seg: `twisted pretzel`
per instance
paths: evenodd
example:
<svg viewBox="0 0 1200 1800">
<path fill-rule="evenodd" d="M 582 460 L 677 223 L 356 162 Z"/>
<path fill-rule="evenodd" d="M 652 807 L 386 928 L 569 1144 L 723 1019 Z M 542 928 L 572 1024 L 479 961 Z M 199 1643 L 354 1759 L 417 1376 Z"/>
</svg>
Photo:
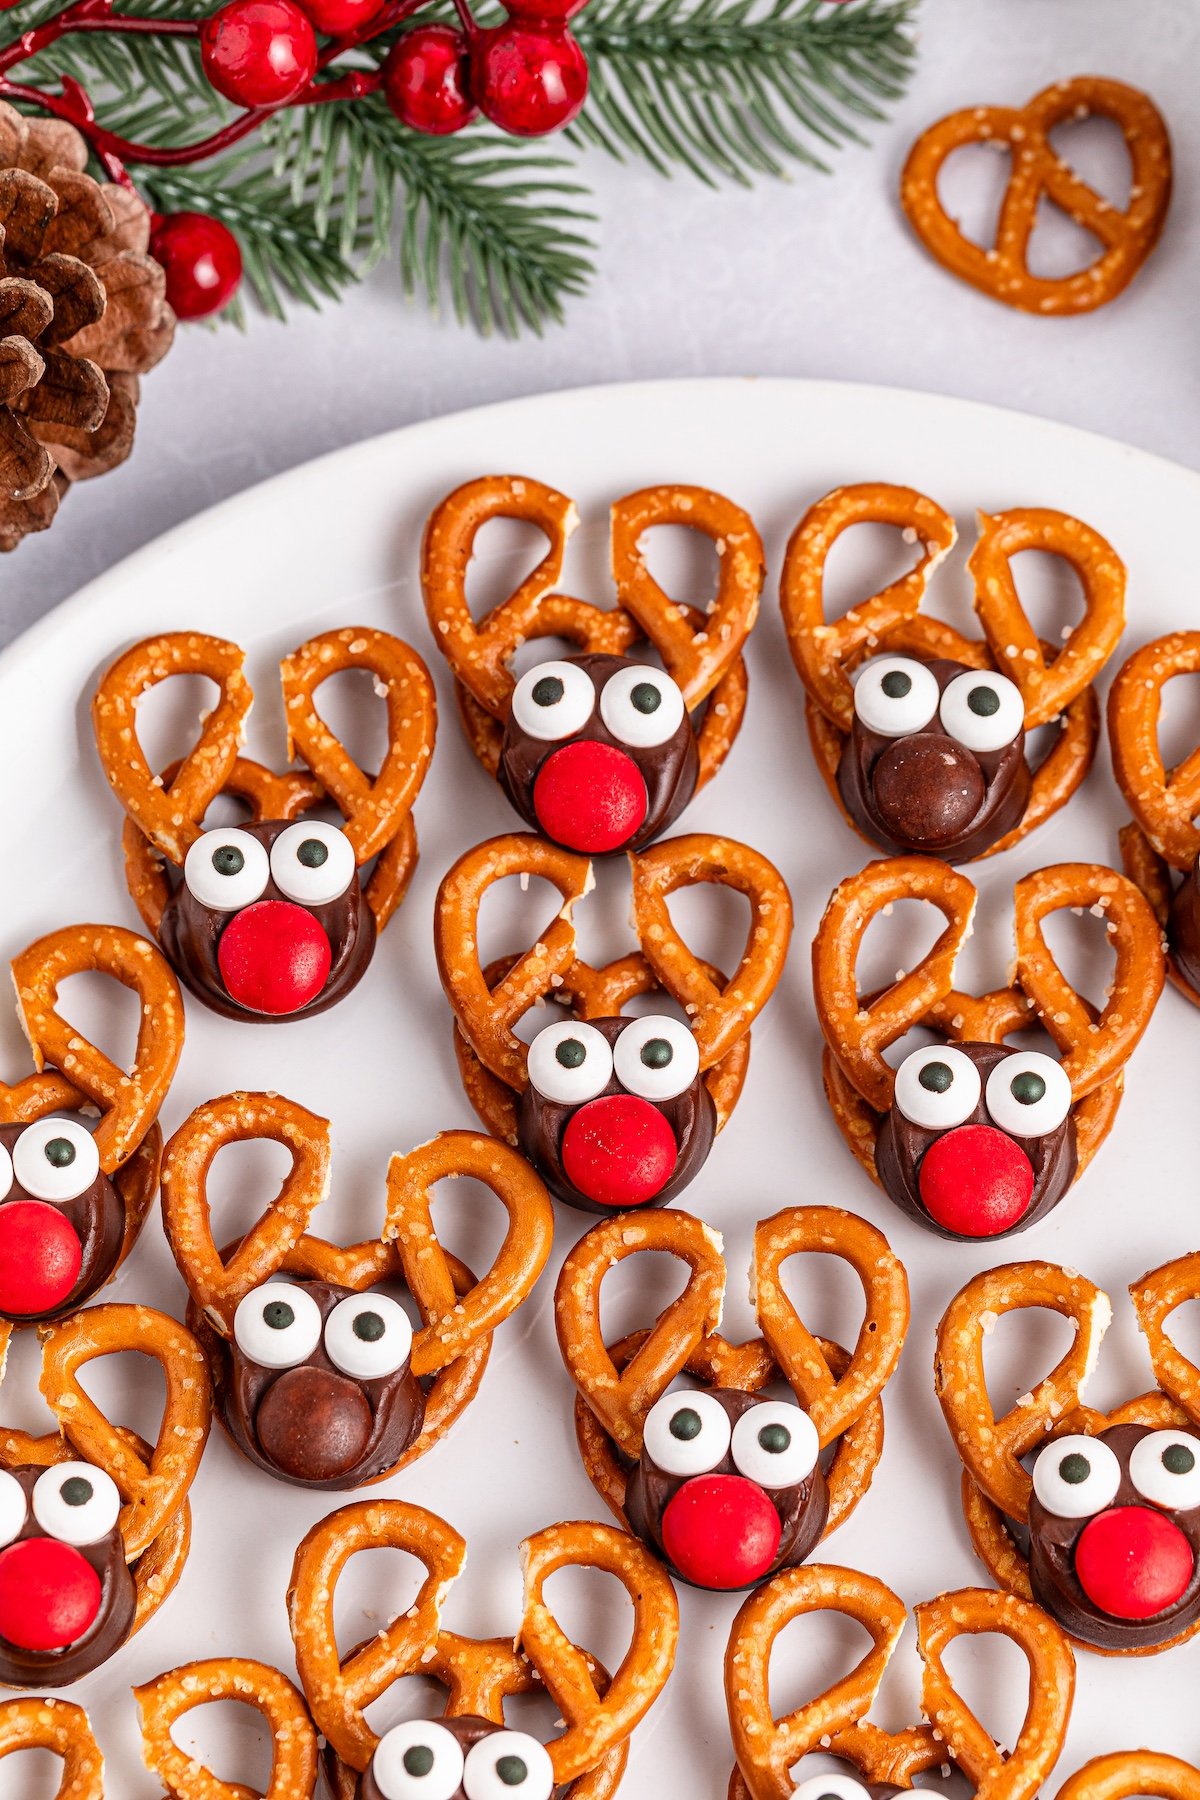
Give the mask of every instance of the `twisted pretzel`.
<svg viewBox="0 0 1200 1800">
<path fill-rule="evenodd" d="M 104 1800 L 103 1759 L 85 1711 L 73 1703 L 52 1698 L 22 1697 L 0 1703 L 0 1760 L 13 1753 L 31 1749 L 51 1750 L 62 1762 L 62 1773 L 55 1800 Z"/>
<path fill-rule="evenodd" d="M 1180 675 L 1200 673 L 1200 632 L 1180 632 L 1161 637 L 1135 651 L 1118 671 L 1109 693 L 1108 720 L 1114 775 L 1138 826 L 1156 853 L 1178 872 L 1190 872 L 1200 851 L 1200 831 L 1192 821 L 1200 811 L 1200 747 L 1168 770 L 1164 764 L 1158 737 L 1164 685 Z"/>
<path fill-rule="evenodd" d="M 548 1746 L 557 1784 L 571 1784 L 572 1800 L 602 1800 L 619 1781 L 627 1738 L 657 1698 L 672 1668 L 678 1627 L 677 1603 L 669 1580 L 636 1541 L 602 1524 L 562 1524 L 537 1533 L 520 1546 L 525 1576 L 525 1614 L 516 1639 L 474 1640 L 441 1629 L 441 1604 L 466 1562 L 466 1542 L 435 1514 L 399 1501 L 349 1504 L 314 1527 L 297 1550 L 288 1600 L 298 1671 L 314 1719 L 344 1765 L 365 1770 L 379 1740 L 364 1713 L 395 1682 L 410 1674 L 430 1675 L 447 1689 L 446 1717 L 474 1714 L 501 1725 L 505 1700 L 540 1683 L 560 1707 L 567 1731 Z M 618 1578 L 633 1602 L 634 1622 L 629 1647 L 615 1675 L 606 1683 L 594 1662 L 567 1641 L 544 1601 L 543 1584 L 558 1568 L 599 1568 Z M 382 1545 L 407 1551 L 423 1564 L 427 1573 L 414 1604 L 346 1658 L 340 1658 L 333 1627 L 334 1594 L 343 1569 L 357 1551 Z"/>
<path fill-rule="evenodd" d="M 143 1756 L 149 1770 L 164 1783 L 171 1800 L 306 1800 L 314 1794 L 319 1770 L 316 1732 L 299 1691 L 277 1670 L 254 1660 L 228 1657 L 195 1661 L 165 1673 L 132 1689 L 142 1720 Z M 172 1730 L 181 1718 L 197 1707 L 224 1700 L 251 1706 L 263 1716 L 273 1747 L 270 1779 L 265 1794 L 221 1779 L 173 1741 Z"/>
<path fill-rule="evenodd" d="M 1056 1800 L 1132 1800 L 1136 1796 L 1152 1796 L 1159 1800 L 1200 1800 L 1200 1770 L 1174 1757 L 1146 1750 L 1109 1753 L 1092 1759 L 1061 1787 Z"/>
<path fill-rule="evenodd" d="M 1018 310 L 1051 316 L 1066 316 L 1094 310 L 1122 292 L 1154 249 L 1164 224 L 1172 183 L 1170 144 L 1165 121 L 1147 96 L 1122 82 L 1081 75 L 1046 88 L 1021 108 L 979 105 L 947 116 L 927 129 L 911 148 L 901 178 L 900 199 L 912 228 L 929 253 L 950 272 L 982 292 Z M 965 144 L 995 143 L 1011 152 L 1011 173 L 1002 202 L 994 247 L 984 248 L 967 238 L 944 209 L 936 187 L 945 160 Z M 1065 121 L 1096 115 L 1112 119 L 1122 132 L 1132 165 L 1130 204 L 1123 211 L 1091 188 L 1058 156 L 1050 136 Z M 1093 263 L 1073 274 L 1054 279 L 1034 276 L 1028 264 L 1028 247 L 1043 194 L 1097 240 L 1101 248 Z"/>
<path fill-rule="evenodd" d="M 914 1609 L 923 1668 L 921 1708 L 927 1722 L 893 1733 L 866 1720 L 907 1617 L 904 1605 L 881 1581 L 848 1568 L 811 1565 L 778 1574 L 749 1597 L 734 1620 L 725 1654 L 725 1685 L 736 1764 L 729 1800 L 787 1800 L 795 1790 L 789 1770 L 806 1755 L 819 1749 L 853 1764 L 866 1781 L 911 1787 L 915 1777 L 952 1759 L 965 1771 L 979 1800 L 1032 1800 L 1058 1759 L 1068 1723 L 1074 1687 L 1074 1661 L 1066 1635 L 1038 1608 L 1012 1596 L 968 1588 L 921 1604 Z M 873 1643 L 854 1668 L 825 1691 L 778 1720 L 770 1704 L 770 1669 L 779 1634 L 796 1618 L 815 1611 L 832 1611 L 855 1620 L 868 1632 Z M 983 1633 L 1004 1634 L 1022 1650 L 1029 1668 L 1029 1695 L 1024 1722 L 1011 1754 L 1004 1753 L 956 1690 L 944 1666 L 944 1650 L 959 1637 Z"/>
</svg>

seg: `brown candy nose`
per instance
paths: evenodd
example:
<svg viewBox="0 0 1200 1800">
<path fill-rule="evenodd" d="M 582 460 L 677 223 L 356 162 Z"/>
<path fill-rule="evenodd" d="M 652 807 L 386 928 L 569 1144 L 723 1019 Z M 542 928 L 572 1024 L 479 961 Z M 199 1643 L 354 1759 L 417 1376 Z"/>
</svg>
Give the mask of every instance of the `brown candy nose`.
<svg viewBox="0 0 1200 1800">
<path fill-rule="evenodd" d="M 361 1460 L 369 1442 L 373 1424 L 370 1405 L 356 1384 L 331 1371 L 304 1366 L 284 1372 L 268 1389 L 256 1413 L 256 1433 L 261 1450 L 285 1475 L 302 1480 L 329 1480 L 349 1472 Z"/>
<path fill-rule="evenodd" d="M 922 733 L 894 740 L 876 761 L 871 780 L 876 807 L 889 835 L 904 843 L 934 846 L 952 842 L 973 822 L 986 796 L 986 783 L 978 762 L 969 750 L 941 733 Z"/>
</svg>

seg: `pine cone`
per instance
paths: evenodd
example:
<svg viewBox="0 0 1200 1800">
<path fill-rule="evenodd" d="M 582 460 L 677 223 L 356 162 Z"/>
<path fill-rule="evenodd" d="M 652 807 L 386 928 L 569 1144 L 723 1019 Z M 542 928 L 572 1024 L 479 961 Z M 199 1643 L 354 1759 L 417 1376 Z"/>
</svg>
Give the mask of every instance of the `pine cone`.
<svg viewBox="0 0 1200 1800">
<path fill-rule="evenodd" d="M 69 482 L 105 473 L 125 459 L 132 448 L 140 374 L 158 362 L 172 344 L 176 319 L 166 302 L 163 268 L 148 254 L 151 214 L 141 199 L 123 186 L 99 183 L 86 173 L 87 145 L 75 128 L 57 121 L 27 119 L 0 102 L 0 550 L 12 550 L 27 533 L 49 527 Z"/>
</svg>

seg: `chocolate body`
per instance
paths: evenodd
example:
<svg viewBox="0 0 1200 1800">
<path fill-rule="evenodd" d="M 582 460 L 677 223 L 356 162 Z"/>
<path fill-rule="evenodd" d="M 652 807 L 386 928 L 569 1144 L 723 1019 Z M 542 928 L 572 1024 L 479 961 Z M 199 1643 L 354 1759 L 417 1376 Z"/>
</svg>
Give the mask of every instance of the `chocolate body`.
<svg viewBox="0 0 1200 1800">
<path fill-rule="evenodd" d="M 945 1133 L 914 1125 L 894 1105 L 879 1127 L 875 1154 L 877 1175 L 887 1195 L 909 1218 L 944 1237 L 957 1238 L 930 1216 L 921 1199 L 919 1182 L 921 1160 L 931 1144 Z M 1078 1164 L 1073 1116 L 1069 1114 L 1061 1126 L 1042 1137 L 1024 1138 L 1005 1133 L 1027 1156 L 1033 1169 L 1034 1183 L 1029 1208 L 1009 1231 L 993 1234 L 997 1240 L 1021 1232 L 1048 1214 L 1060 1201 L 1074 1181 Z M 963 1124 L 994 1124 L 987 1111 L 984 1095 L 988 1077 L 994 1067 L 1014 1052 L 1004 1045 L 965 1043 L 955 1045 L 979 1070 L 982 1088 L 979 1104 Z"/>
<path fill-rule="evenodd" d="M 82 1258 L 78 1278 L 67 1296 L 57 1305 L 45 1311 L 16 1311 L 2 1315 L 20 1324 L 62 1319 L 106 1283 L 119 1258 L 125 1231 L 125 1205 L 120 1193 L 110 1178 L 101 1171 L 88 1189 L 74 1199 L 49 1202 L 28 1194 L 15 1178 L 0 1206 L 0 1248 L 3 1243 L 3 1214 L 6 1207 L 18 1201 L 44 1207 L 66 1220 L 79 1238 Z M 0 1143 L 11 1155 L 25 1125 L 0 1125 Z"/>
<path fill-rule="evenodd" d="M 780 1518 L 781 1536 L 776 1558 L 762 1578 L 803 1563 L 821 1540 L 828 1517 L 828 1491 L 824 1474 L 819 1463 L 804 1481 L 792 1486 L 764 1490 Z M 671 1566 L 663 1543 L 662 1518 L 672 1498 L 691 1480 L 705 1477 L 682 1477 L 664 1472 L 645 1451 L 630 1471 L 624 1502 L 625 1516 L 630 1530 L 656 1552 L 677 1579 L 687 1579 Z M 759 1403 L 755 1396 L 740 1390 L 714 1388 L 708 1390 L 734 1422 Z M 739 1474 L 731 1449 L 705 1476 Z"/>
<path fill-rule="evenodd" d="M 217 950 L 223 930 L 238 913 L 206 907 L 180 879 L 165 906 L 158 930 L 159 945 L 178 976 L 195 996 L 223 1017 L 267 1023 L 313 1016 L 333 1006 L 357 985 L 373 957 L 377 934 L 374 918 L 357 875 L 342 895 L 328 904 L 303 906 L 328 937 L 332 954 L 329 974 L 320 992 L 305 1006 L 284 1014 L 261 1013 L 241 1005 L 227 991 L 220 970 Z M 291 822 L 240 823 L 238 829 L 257 839 L 268 849 Z M 270 878 L 255 902 L 282 901 L 295 905 Z"/>
<path fill-rule="evenodd" d="M 973 752 L 945 733 L 937 716 L 921 731 L 894 738 L 869 729 L 856 715 L 838 764 L 837 783 L 842 803 L 859 831 L 889 854 L 920 853 L 957 863 L 977 858 L 1019 824 L 1027 808 L 1032 778 L 1025 756 L 1025 731 L 997 752 Z M 942 658 L 926 662 L 942 692 L 959 675 L 971 672 L 966 665 Z"/>
<path fill-rule="evenodd" d="M 1134 1446 L 1151 1432 L 1149 1427 L 1119 1424 L 1096 1435 L 1115 1453 L 1122 1469 L 1120 1487 L 1107 1509 L 1136 1505 L 1167 1514 L 1186 1536 L 1196 1561 L 1190 1583 L 1175 1605 L 1146 1620 L 1126 1620 L 1101 1611 L 1085 1592 L 1075 1572 L 1075 1548 L 1090 1518 L 1067 1519 L 1047 1511 L 1034 1493 L 1029 1508 L 1029 1572 L 1035 1600 L 1073 1636 L 1103 1651 L 1116 1652 L 1154 1648 L 1169 1642 L 1200 1622 L 1200 1507 L 1175 1513 L 1146 1501 L 1129 1478 L 1128 1461 Z"/>
<path fill-rule="evenodd" d="M 126 1641 L 132 1631 L 136 1605 L 136 1591 L 120 1531 L 116 1527 L 103 1540 L 77 1550 L 100 1578 L 101 1602 L 94 1622 L 82 1636 L 64 1648 L 34 1652 L 0 1638 L 0 1685 L 17 1688 L 58 1687 L 76 1681 L 100 1666 Z M 45 1468 L 22 1466 L 11 1471 L 24 1490 L 29 1504 L 25 1524 L 14 1543 L 47 1536 L 32 1516 L 32 1491 Z"/>
<path fill-rule="evenodd" d="M 692 798 L 700 771 L 695 729 L 686 713 L 675 733 L 665 743 L 651 747 L 638 747 L 619 739 L 605 726 L 599 710 L 599 696 L 606 682 L 621 669 L 638 665 L 638 659 L 604 654 L 587 654 L 564 659 L 586 672 L 596 689 L 597 703 L 583 729 L 566 738 L 550 741 L 533 737 L 522 729 L 510 712 L 505 722 L 497 774 L 501 786 L 519 815 L 536 831 L 548 836 L 538 817 L 534 801 L 534 784 L 545 761 L 565 744 L 584 741 L 602 743 L 623 752 L 636 765 L 646 788 L 646 811 L 641 826 L 619 850 L 638 850 L 656 838 L 674 822 Z"/>
<path fill-rule="evenodd" d="M 1200 992 L 1200 865 L 1196 865 L 1185 877 L 1175 893 L 1168 916 L 1167 935 L 1170 948 L 1178 968 L 1192 988 Z"/>
<path fill-rule="evenodd" d="M 243 1454 L 261 1470 L 296 1486 L 339 1492 L 357 1487 L 391 1470 L 419 1435 L 424 1421 L 425 1395 L 409 1364 L 384 1378 L 360 1380 L 338 1371 L 321 1342 L 305 1362 L 284 1371 L 266 1368 L 244 1356 L 236 1344 L 206 1329 L 202 1334 L 209 1351 L 218 1417 Z M 353 1290 L 323 1282 L 288 1276 L 312 1295 L 325 1319 Z M 191 1308 L 188 1320 L 195 1330 L 198 1322 Z"/>
<path fill-rule="evenodd" d="M 616 1209 L 587 1197 L 570 1179 L 562 1164 L 562 1138 L 570 1121 L 584 1107 L 559 1103 L 542 1096 L 530 1083 L 518 1105 L 518 1143 L 523 1155 L 531 1162 L 554 1197 L 578 1209 L 609 1216 Z M 695 1177 L 709 1156 L 716 1133 L 716 1108 L 701 1074 L 690 1086 L 672 1100 L 645 1102 L 665 1117 L 676 1139 L 677 1159 L 674 1170 L 662 1190 L 641 1205 L 657 1207 L 671 1203 Z M 587 1021 L 612 1044 L 632 1020 L 618 1017 Z M 626 1092 L 614 1074 L 596 1099 Z"/>
</svg>

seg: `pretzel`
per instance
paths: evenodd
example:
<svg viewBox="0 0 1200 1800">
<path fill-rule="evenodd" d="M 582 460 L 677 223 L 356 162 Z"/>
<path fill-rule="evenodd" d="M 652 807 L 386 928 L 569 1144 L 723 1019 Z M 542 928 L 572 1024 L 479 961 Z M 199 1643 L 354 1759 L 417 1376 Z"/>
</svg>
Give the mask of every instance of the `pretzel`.
<svg viewBox="0 0 1200 1800">
<path fill-rule="evenodd" d="M 1060 1788 L 1057 1800 L 1134 1800 L 1134 1796 L 1152 1796 L 1159 1800 L 1200 1800 L 1200 1770 L 1176 1757 L 1144 1750 L 1106 1754 L 1092 1759 Z"/>
<path fill-rule="evenodd" d="M 566 1786 L 572 1800 L 606 1800 L 621 1779 L 630 1734 L 652 1706 L 671 1672 L 678 1633 L 678 1609 L 671 1583 L 637 1542 L 608 1526 L 577 1522 L 552 1526 L 525 1540 L 520 1549 L 525 1581 L 524 1617 L 515 1639 L 474 1640 L 441 1628 L 442 1603 L 466 1563 L 466 1543 L 454 1529 L 429 1511 L 396 1500 L 352 1503 L 316 1525 L 298 1548 L 287 1601 L 299 1675 L 314 1720 L 344 1766 L 365 1771 L 380 1739 L 364 1714 L 394 1683 L 413 1673 L 431 1677 L 446 1689 L 445 1718 L 473 1715 L 501 1726 L 506 1699 L 544 1687 L 565 1720 L 565 1733 L 548 1745 L 556 1786 Z M 611 1680 L 563 1635 L 544 1598 L 544 1582 L 564 1567 L 599 1569 L 614 1576 L 627 1591 L 635 1610 L 629 1647 Z M 339 1654 L 333 1623 L 336 1585 L 347 1563 L 358 1551 L 383 1545 L 406 1551 L 423 1563 L 427 1575 L 413 1604 L 345 1658 Z"/>
<path fill-rule="evenodd" d="M 297 1687 L 272 1667 L 249 1659 L 226 1657 L 191 1662 L 134 1687 L 133 1692 L 141 1716 L 144 1760 L 148 1769 L 165 1785 L 170 1800 L 307 1800 L 314 1794 L 319 1770 L 316 1732 Z M 270 1780 L 265 1794 L 221 1779 L 175 1742 L 171 1732 L 180 1719 L 195 1708 L 223 1700 L 251 1706 L 263 1716 L 273 1748 Z"/>
<path fill-rule="evenodd" d="M 623 1524 L 630 1468 L 642 1454 L 644 1419 L 678 1376 L 686 1373 L 712 1387 L 756 1393 L 782 1377 L 814 1424 L 823 1450 L 836 1445 L 827 1474 L 829 1509 L 826 1534 L 847 1518 L 869 1486 L 882 1446 L 882 1393 L 898 1362 L 910 1314 L 905 1271 L 875 1227 L 851 1214 L 830 1207 L 799 1207 L 782 1211 L 755 1228 L 752 1289 L 761 1336 L 736 1346 L 719 1335 L 726 1272 L 720 1236 L 696 1218 L 673 1210 L 605 1220 L 583 1236 L 565 1258 L 555 1292 L 555 1322 L 561 1354 L 578 1391 L 575 1413 L 577 1439 L 586 1472 Z M 796 1254 L 834 1255 L 848 1262 L 864 1287 L 865 1313 L 852 1354 L 809 1333 L 781 1285 L 780 1267 Z M 610 1270 L 633 1255 L 670 1253 L 690 1270 L 685 1288 L 650 1328 L 608 1348 L 600 1324 L 601 1289 Z"/>
<path fill-rule="evenodd" d="M 1043 89 L 1023 107 L 975 106 L 950 115 L 929 127 L 912 146 L 901 177 L 900 198 L 911 227 L 930 254 L 950 272 L 992 298 L 1023 312 L 1064 317 L 1093 310 L 1116 298 L 1132 280 L 1158 243 L 1172 192 L 1171 148 L 1165 121 L 1148 97 L 1129 85 L 1102 77 L 1078 76 Z M 965 144 L 993 144 L 1011 154 L 1011 171 L 1001 206 L 994 247 L 984 248 L 966 237 L 941 203 L 937 185 L 945 160 Z M 1058 155 L 1050 134 L 1062 123 L 1092 116 L 1112 119 L 1122 132 L 1132 165 L 1129 205 L 1122 210 L 1090 187 Z M 1087 268 L 1059 278 L 1038 277 L 1029 269 L 1028 250 L 1043 195 L 1098 241 L 1101 250 Z"/>
<path fill-rule="evenodd" d="M 1070 1715 L 1075 1679 L 1075 1663 L 1066 1636 L 1041 1610 L 1015 1597 L 977 1589 L 960 1590 L 920 1604 L 914 1609 L 923 1668 L 921 1698 L 924 1723 L 892 1733 L 866 1719 L 905 1624 L 906 1607 L 881 1581 L 849 1568 L 812 1565 L 782 1572 L 749 1597 L 732 1623 L 725 1659 L 725 1685 L 736 1766 L 729 1790 L 730 1800 L 785 1800 L 796 1790 L 789 1770 L 807 1754 L 820 1751 L 852 1764 L 864 1781 L 910 1788 L 915 1777 L 953 1761 L 968 1776 L 978 1800 L 1032 1800 L 1058 1760 Z M 769 1700 L 771 1665 L 780 1633 L 795 1619 L 813 1612 L 833 1612 L 856 1621 L 869 1633 L 873 1644 L 850 1672 L 779 1720 Z M 963 1635 L 1000 1634 L 1016 1644 L 1028 1662 L 1029 1684 L 1025 1717 L 1013 1751 L 1006 1754 L 957 1691 L 943 1664 L 945 1649 Z"/>
<path fill-rule="evenodd" d="M 51 1698 L 21 1697 L 0 1703 L 0 1760 L 16 1752 L 35 1749 L 49 1750 L 62 1760 L 62 1773 L 55 1800 L 104 1800 L 103 1759 L 85 1711 L 76 1704 Z"/>
</svg>

